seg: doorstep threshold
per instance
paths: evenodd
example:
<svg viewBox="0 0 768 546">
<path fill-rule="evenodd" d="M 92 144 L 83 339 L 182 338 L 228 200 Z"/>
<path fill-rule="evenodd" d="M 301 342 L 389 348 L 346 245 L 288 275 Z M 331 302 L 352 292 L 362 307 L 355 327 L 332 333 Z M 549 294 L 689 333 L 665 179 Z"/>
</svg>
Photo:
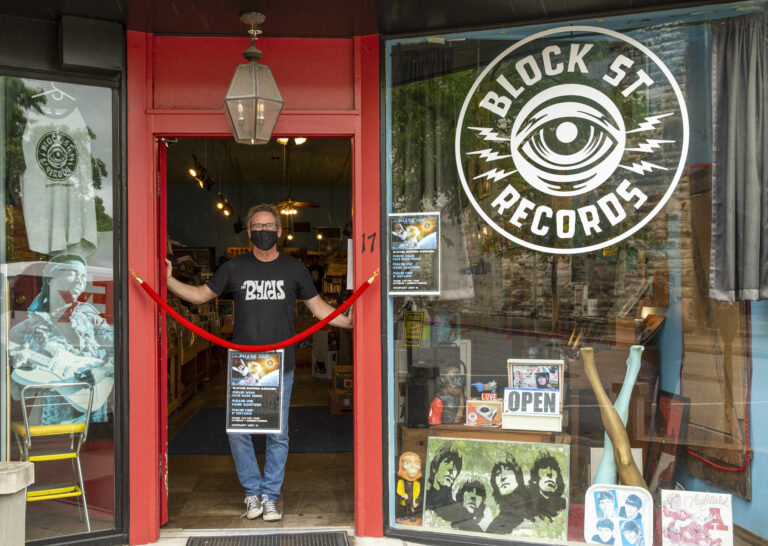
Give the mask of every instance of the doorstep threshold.
<svg viewBox="0 0 768 546">
<path fill-rule="evenodd" d="M 262 535 L 289 534 L 311 533 L 334 532 L 343 531 L 349 536 L 354 536 L 354 528 L 349 526 L 330 526 L 327 527 L 285 528 L 231 528 L 209 529 L 183 528 L 160 529 L 160 539 L 183 538 L 198 536 L 239 536 Z"/>
</svg>

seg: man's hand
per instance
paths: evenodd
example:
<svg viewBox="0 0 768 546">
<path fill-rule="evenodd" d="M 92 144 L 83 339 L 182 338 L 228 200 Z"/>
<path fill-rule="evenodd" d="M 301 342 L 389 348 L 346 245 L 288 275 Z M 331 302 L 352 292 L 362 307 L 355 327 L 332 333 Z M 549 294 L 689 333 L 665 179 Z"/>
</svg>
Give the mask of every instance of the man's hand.
<svg viewBox="0 0 768 546">
<path fill-rule="evenodd" d="M 204 303 L 218 296 L 205 284 L 198 286 L 189 285 L 180 281 L 172 276 L 172 266 L 171 261 L 165 258 L 167 285 L 168 290 L 182 299 L 195 304 L 199 304 Z"/>
<path fill-rule="evenodd" d="M 17 345 L 14 347 L 9 349 L 9 357 L 12 369 L 31 367 L 31 363 L 29 361 L 29 357 L 31 353 L 28 342 L 23 345 Z"/>
</svg>

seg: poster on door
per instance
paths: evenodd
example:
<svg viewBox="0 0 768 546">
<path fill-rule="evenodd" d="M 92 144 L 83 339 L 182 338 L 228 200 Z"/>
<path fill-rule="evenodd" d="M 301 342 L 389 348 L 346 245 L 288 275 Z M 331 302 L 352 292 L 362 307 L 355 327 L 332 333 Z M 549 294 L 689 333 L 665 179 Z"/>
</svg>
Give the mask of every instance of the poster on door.
<svg viewBox="0 0 768 546">
<path fill-rule="evenodd" d="M 283 373 L 284 351 L 280 350 L 273 352 L 247 352 L 228 350 L 227 418 L 226 429 L 228 433 L 280 433 L 282 420 L 281 407 L 283 384 Z"/>
<path fill-rule="evenodd" d="M 440 295 L 440 212 L 428 212 L 426 213 L 394 213 L 389 215 L 389 262 L 390 266 L 389 295 Z"/>
</svg>

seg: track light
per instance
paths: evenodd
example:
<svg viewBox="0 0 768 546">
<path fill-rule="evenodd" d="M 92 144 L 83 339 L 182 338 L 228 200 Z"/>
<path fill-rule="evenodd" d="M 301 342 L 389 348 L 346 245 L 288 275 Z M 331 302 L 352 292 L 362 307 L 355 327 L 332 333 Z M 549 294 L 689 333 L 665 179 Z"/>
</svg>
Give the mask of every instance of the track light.
<svg viewBox="0 0 768 546">
<path fill-rule="evenodd" d="M 294 238 L 293 234 L 292 233 L 288 233 L 286 237 L 287 240 L 293 240 Z"/>
<path fill-rule="evenodd" d="M 226 200 L 221 192 L 219 192 L 218 195 L 218 199 L 216 205 L 219 210 L 223 210 L 225 206 Z"/>
<path fill-rule="evenodd" d="M 192 155 L 194 166 L 188 169 L 189 173 L 198 184 L 201 189 L 210 190 L 215 183 L 215 182 L 210 176 L 206 168 L 200 164 L 196 155 Z"/>
<path fill-rule="evenodd" d="M 305 137 L 294 137 L 294 144 L 298 146 L 299 146 L 305 143 L 308 139 Z M 279 143 L 284 146 L 285 146 L 289 143 L 290 139 L 291 138 L 281 137 L 276 139 L 278 143 Z"/>
</svg>

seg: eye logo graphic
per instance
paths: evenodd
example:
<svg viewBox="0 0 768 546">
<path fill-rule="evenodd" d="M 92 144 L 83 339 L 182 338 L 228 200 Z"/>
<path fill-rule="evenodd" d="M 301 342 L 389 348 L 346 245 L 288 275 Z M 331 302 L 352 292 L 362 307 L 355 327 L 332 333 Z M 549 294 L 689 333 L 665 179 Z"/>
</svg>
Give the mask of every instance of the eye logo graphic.
<svg viewBox="0 0 768 546">
<path fill-rule="evenodd" d="M 689 137 L 687 111 L 682 93 L 670 70 L 644 45 L 630 37 L 608 29 L 574 26 L 547 30 L 521 40 L 504 51 L 487 66 L 474 83 L 461 109 L 456 134 L 456 160 L 461 183 L 473 207 L 495 231 L 526 248 L 548 253 L 573 254 L 594 251 L 620 242 L 642 228 L 661 210 L 671 196 L 684 169 Z"/>
<path fill-rule="evenodd" d="M 40 168 L 50 180 L 58 181 L 62 181 L 71 177 L 75 171 L 78 161 L 78 155 L 77 148 L 72 138 L 66 133 L 59 131 L 51 131 L 44 134 L 39 140 L 36 149 L 37 161 Z"/>
</svg>

